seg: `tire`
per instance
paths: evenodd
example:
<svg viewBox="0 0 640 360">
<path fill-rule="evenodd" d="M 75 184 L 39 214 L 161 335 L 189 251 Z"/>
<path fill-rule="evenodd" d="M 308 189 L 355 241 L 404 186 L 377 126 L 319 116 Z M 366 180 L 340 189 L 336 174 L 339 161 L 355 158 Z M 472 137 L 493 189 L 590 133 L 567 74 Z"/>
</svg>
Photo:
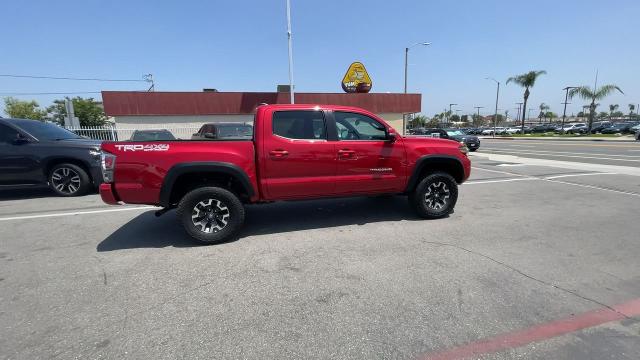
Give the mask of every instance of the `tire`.
<svg viewBox="0 0 640 360">
<path fill-rule="evenodd" d="M 419 216 L 428 219 L 435 219 L 444 217 L 452 212 L 457 201 L 458 193 L 458 187 L 456 181 L 451 175 L 441 172 L 435 172 L 424 177 L 409 196 L 409 202 Z"/>
<path fill-rule="evenodd" d="M 50 171 L 48 175 L 48 180 L 49 186 L 57 195 L 66 197 L 79 196 L 86 194 L 88 190 L 92 187 L 91 179 L 85 170 L 75 164 L 63 163 L 54 166 Z"/>
<path fill-rule="evenodd" d="M 225 189 L 217 187 L 201 187 L 187 193 L 180 201 L 177 208 L 177 215 L 179 220 L 188 234 L 200 243 L 205 244 L 216 244 L 231 240 L 239 231 L 243 226 L 245 215 L 245 210 L 243 205 L 235 194 Z"/>
<path fill-rule="evenodd" d="M 478 148 L 474 149 L 469 148 L 470 153 L 471 152 L 475 152 L 477 149 Z"/>
</svg>

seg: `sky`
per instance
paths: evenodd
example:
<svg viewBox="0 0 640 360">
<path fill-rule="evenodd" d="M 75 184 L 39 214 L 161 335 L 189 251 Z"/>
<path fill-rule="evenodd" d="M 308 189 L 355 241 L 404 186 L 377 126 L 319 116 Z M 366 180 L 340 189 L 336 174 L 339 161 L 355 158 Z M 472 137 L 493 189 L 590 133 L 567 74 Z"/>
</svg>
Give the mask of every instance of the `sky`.
<svg viewBox="0 0 640 360">
<path fill-rule="evenodd" d="M 640 27 L 638 20 L 640 0 L 540 0 L 533 2 L 506 0 L 422 0 L 291 0 L 295 89 L 301 92 L 342 92 L 340 81 L 352 61 L 363 61 L 373 81 L 372 92 L 402 92 L 404 81 L 404 48 L 418 42 L 431 42 L 430 47 L 418 46 L 409 49 L 409 92 L 422 93 L 422 113 L 430 116 L 447 108 L 451 102 L 464 114 L 475 112 L 474 106 L 483 106 L 482 114 L 494 113 L 496 84 L 485 77 L 493 77 L 501 82 L 499 109 L 513 115 L 524 90 L 504 81 L 509 77 L 532 70 L 546 70 L 532 89 L 528 104 L 537 108 L 544 101 L 554 112 L 562 115 L 565 86 L 593 85 L 598 70 L 598 84 L 617 84 L 626 93 L 609 96 L 597 110 L 608 111 L 608 104 L 619 104 L 622 111 L 628 112 L 628 103 L 640 103 Z M 275 91 L 276 84 L 288 84 L 288 65 L 285 0 L 171 1 L 104 0 L 60 1 L 24 1 L 3 1 L 2 8 L 3 39 L 0 54 L 0 74 L 119 79 L 141 79 L 144 74 L 153 73 L 157 91 L 200 91 L 204 88 L 215 88 L 221 91 Z M 105 90 L 145 90 L 145 82 L 100 82 L 33 79 L 0 77 L 0 96 L 17 93 L 90 92 Z M 15 95 L 20 99 L 37 101 L 44 107 L 63 95 Z M 575 98 L 566 113 L 577 113 L 587 101 Z M 100 98 L 100 94 L 85 93 L 79 96 Z"/>
</svg>

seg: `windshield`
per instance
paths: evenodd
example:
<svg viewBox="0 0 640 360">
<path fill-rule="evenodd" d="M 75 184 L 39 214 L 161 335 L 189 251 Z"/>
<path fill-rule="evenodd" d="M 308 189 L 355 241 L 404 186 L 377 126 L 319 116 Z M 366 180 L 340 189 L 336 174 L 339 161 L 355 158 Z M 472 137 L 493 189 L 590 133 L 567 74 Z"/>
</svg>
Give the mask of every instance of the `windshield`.
<svg viewBox="0 0 640 360">
<path fill-rule="evenodd" d="M 464 135 L 460 130 L 446 130 L 446 131 L 449 136 L 453 136 Z"/>
<path fill-rule="evenodd" d="M 253 133 L 253 127 L 249 125 L 218 125 L 218 136 L 222 138 L 235 137 L 251 137 Z"/>
<path fill-rule="evenodd" d="M 15 124 L 39 140 L 56 140 L 79 139 L 83 138 L 71 132 L 56 125 L 50 123 L 46 123 L 35 120 L 31 121 L 21 121 Z"/>
</svg>

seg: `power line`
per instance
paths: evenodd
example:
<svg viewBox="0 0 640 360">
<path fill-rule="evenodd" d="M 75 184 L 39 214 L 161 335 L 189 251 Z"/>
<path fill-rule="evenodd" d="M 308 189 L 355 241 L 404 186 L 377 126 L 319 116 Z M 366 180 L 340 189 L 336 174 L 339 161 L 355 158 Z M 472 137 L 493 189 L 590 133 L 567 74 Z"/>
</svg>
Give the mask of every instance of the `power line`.
<svg viewBox="0 0 640 360">
<path fill-rule="evenodd" d="M 63 80 L 84 81 L 92 81 L 115 82 L 149 82 L 149 80 L 143 79 L 115 79 L 93 78 L 87 78 L 65 77 L 44 76 L 26 75 L 4 74 L 0 74 L 0 77 L 22 78 L 43 79 Z"/>
<path fill-rule="evenodd" d="M 83 94 L 98 94 L 102 92 L 100 91 L 80 91 L 78 92 L 45 92 L 29 93 L 7 92 L 0 92 L 0 96 L 11 96 L 32 95 L 62 95 Z"/>
</svg>

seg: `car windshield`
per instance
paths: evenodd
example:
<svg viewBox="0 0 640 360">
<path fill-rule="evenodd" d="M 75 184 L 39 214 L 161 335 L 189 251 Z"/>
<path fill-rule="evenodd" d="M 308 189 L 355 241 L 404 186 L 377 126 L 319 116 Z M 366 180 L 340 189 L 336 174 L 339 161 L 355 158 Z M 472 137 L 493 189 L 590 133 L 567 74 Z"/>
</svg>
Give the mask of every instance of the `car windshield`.
<svg viewBox="0 0 640 360">
<path fill-rule="evenodd" d="M 447 134 L 450 136 L 455 136 L 464 135 L 464 133 L 459 130 L 446 130 Z"/>
<path fill-rule="evenodd" d="M 81 139 L 83 138 L 57 125 L 42 122 L 35 120 L 30 121 L 26 120 L 16 122 L 15 124 L 39 140 L 60 140 Z"/>
</svg>

